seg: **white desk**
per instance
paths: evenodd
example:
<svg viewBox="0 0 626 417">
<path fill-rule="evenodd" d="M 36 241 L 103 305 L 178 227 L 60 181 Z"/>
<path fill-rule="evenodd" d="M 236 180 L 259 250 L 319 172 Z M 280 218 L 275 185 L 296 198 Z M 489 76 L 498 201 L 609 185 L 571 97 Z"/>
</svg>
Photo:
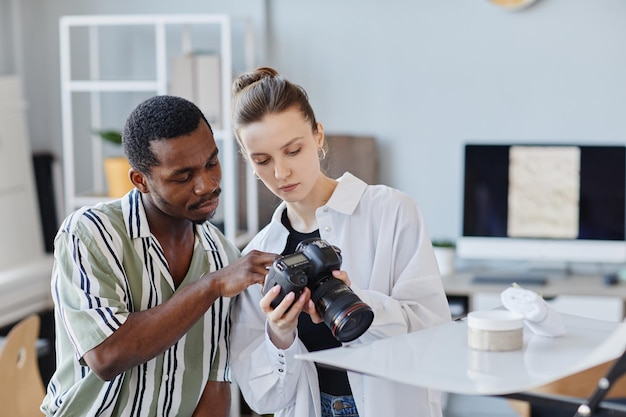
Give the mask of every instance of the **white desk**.
<svg viewBox="0 0 626 417">
<path fill-rule="evenodd" d="M 626 316 L 626 282 L 620 281 L 614 285 L 606 285 L 601 275 L 572 274 L 565 276 L 549 276 L 546 285 L 520 285 L 537 292 L 549 299 L 556 309 L 564 313 L 582 315 L 603 320 L 620 321 Z M 443 276 L 442 280 L 446 294 L 450 297 L 459 297 L 466 300 L 466 311 L 461 312 L 454 310 L 455 315 L 465 315 L 469 311 L 479 309 L 494 308 L 500 305 L 499 298 L 500 293 L 510 285 L 493 283 L 485 284 L 477 284 L 472 281 L 474 273 L 468 272 L 456 272 L 451 275 Z M 486 272 L 478 275 L 487 275 L 490 273 Z"/>
<path fill-rule="evenodd" d="M 601 275 L 580 275 L 576 274 L 553 278 L 548 277 L 546 285 L 536 286 L 525 286 L 529 289 L 539 292 L 545 297 L 552 297 L 566 295 L 594 296 L 618 297 L 626 302 L 626 282 L 620 281 L 614 285 L 605 285 Z M 467 296 L 480 292 L 491 292 L 498 293 L 508 287 L 508 284 L 477 284 L 472 282 L 472 278 L 476 274 L 463 272 L 441 277 L 446 294 L 450 295 Z"/>
<path fill-rule="evenodd" d="M 4 269 L 0 267 L 0 327 L 15 323 L 33 313 L 38 313 L 53 308 L 50 285 L 53 260 L 51 254 L 32 259 L 22 265 Z"/>
<path fill-rule="evenodd" d="M 50 280 L 53 262 L 52 256 L 44 253 L 44 248 L 38 210 L 35 182 L 32 170 L 32 159 L 26 122 L 26 111 L 27 105 L 23 97 L 21 81 L 17 76 L 0 76 L 0 265 L 0 328 L 17 322 L 30 314 L 40 312 L 52 307 Z"/>
<path fill-rule="evenodd" d="M 298 358 L 412 385 L 428 387 L 451 393 L 475 395 L 503 395 L 525 391 L 619 357 L 626 348 L 626 324 L 602 321 L 563 314 L 568 334 L 558 338 L 549 338 L 537 336 L 525 328 L 523 349 L 511 352 L 484 352 L 467 348 L 467 327 L 465 321 L 461 320 L 410 334 L 377 341 L 367 345 L 350 346 L 298 355 Z"/>
</svg>

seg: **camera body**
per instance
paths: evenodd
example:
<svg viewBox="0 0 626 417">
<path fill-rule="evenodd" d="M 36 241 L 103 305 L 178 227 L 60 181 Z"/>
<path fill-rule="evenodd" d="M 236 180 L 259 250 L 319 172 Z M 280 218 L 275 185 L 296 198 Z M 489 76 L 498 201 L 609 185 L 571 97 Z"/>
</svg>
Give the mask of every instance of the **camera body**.
<svg viewBox="0 0 626 417">
<path fill-rule="evenodd" d="M 342 263 L 341 250 L 322 239 L 315 238 L 302 241 L 297 247 L 293 254 L 280 257 L 274 261 L 266 279 L 264 287 L 264 293 L 276 285 L 280 285 L 281 291 L 271 303 L 272 308 L 276 308 L 288 293 L 293 292 L 297 298 L 306 286 L 311 290 L 311 298 L 320 314 L 336 339 L 342 342 L 354 340 L 367 330 L 373 320 L 374 314 L 370 307 L 366 304 L 344 283 L 332 276 L 332 271 L 340 269 Z"/>
<path fill-rule="evenodd" d="M 313 238 L 301 242 L 293 254 L 283 256 L 275 260 L 270 270 L 264 286 L 264 292 L 276 285 L 281 285 L 281 293 L 270 303 L 275 309 L 289 292 L 294 292 L 297 298 L 305 287 L 309 286 L 312 291 L 322 282 L 331 277 L 331 271 L 340 269 L 342 261 L 341 251 L 324 240 Z"/>
</svg>

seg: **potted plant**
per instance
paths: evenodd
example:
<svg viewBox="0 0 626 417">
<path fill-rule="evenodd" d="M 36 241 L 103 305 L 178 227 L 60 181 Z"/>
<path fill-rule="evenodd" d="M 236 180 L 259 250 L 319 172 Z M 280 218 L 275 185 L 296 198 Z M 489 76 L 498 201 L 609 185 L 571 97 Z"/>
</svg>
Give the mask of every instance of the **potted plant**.
<svg viewBox="0 0 626 417">
<path fill-rule="evenodd" d="M 104 171 L 107 184 L 108 196 L 114 198 L 118 198 L 123 196 L 134 187 L 130 181 L 128 173 L 130 168 L 130 164 L 125 156 L 109 156 L 104 158 L 103 163 Z M 109 130 L 99 130 L 95 132 L 98 135 L 105 141 L 121 148 L 122 140 L 122 136 L 120 131 L 108 129 Z"/>
<path fill-rule="evenodd" d="M 455 241 L 449 239 L 432 239 L 432 244 L 441 276 L 451 275 L 455 271 L 456 249 Z"/>
</svg>

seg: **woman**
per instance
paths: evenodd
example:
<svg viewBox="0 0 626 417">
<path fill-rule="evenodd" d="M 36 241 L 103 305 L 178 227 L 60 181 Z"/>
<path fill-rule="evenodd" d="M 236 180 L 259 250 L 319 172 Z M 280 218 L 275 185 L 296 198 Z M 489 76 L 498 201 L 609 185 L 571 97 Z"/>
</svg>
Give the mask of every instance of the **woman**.
<svg viewBox="0 0 626 417">
<path fill-rule="evenodd" d="M 331 273 L 346 284 L 374 311 L 374 320 L 366 332 L 352 343 L 365 343 L 438 325 L 450 320 L 450 312 L 423 217 L 417 204 L 405 194 L 386 186 L 367 184 L 348 173 L 336 180 L 323 175 L 319 161 L 325 156 L 323 127 L 316 120 L 305 91 L 301 87 L 286 80 L 271 68 L 260 68 L 237 78 L 233 84 L 233 124 L 241 148 L 259 179 L 282 201 L 269 223 L 251 242 L 243 252 L 255 249 L 287 255 L 293 253 L 298 243 L 307 238 L 319 237 L 342 250 L 342 270 Z M 298 353 L 341 346 L 315 309 L 307 287 L 297 298 L 292 291 L 273 309 L 271 303 L 281 290 L 277 285 L 263 294 L 261 285 L 255 285 L 239 296 L 232 311 L 231 358 L 234 377 L 249 405 L 258 413 L 273 413 L 277 416 L 397 416 L 401 415 L 442 416 L 438 392 L 342 371 L 330 370 L 293 357 Z"/>
</svg>

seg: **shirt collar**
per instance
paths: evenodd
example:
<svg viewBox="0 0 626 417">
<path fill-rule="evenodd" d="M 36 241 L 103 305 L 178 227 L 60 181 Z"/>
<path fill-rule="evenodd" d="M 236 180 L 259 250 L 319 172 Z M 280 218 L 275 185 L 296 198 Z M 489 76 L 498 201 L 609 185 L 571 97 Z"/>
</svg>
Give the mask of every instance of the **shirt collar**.
<svg viewBox="0 0 626 417">
<path fill-rule="evenodd" d="M 329 208 L 341 213 L 348 215 L 353 213 L 358 205 L 361 198 L 367 188 L 367 184 L 363 181 L 351 174 L 347 172 L 337 179 L 338 183 L 336 188 L 326 205 Z"/>
<path fill-rule="evenodd" d="M 142 194 L 137 189 L 133 189 L 123 197 L 121 199 L 122 210 L 127 232 L 130 239 L 147 238 L 152 237 L 145 209 L 142 198 Z M 211 229 L 206 222 L 195 226 L 196 236 L 198 236 L 205 250 L 209 251 L 213 251 L 217 250 L 215 242 L 211 235 Z"/>
<path fill-rule="evenodd" d="M 150 237 L 151 234 L 141 194 L 138 189 L 134 189 L 121 198 L 122 211 L 129 238 L 133 239 Z"/>
<path fill-rule="evenodd" d="M 324 207 L 327 207 L 338 212 L 348 215 L 352 214 L 356 209 L 367 187 L 365 182 L 351 174 L 347 172 L 337 179 L 338 184 L 326 205 L 317 209 L 318 210 Z M 284 201 L 282 201 L 272 215 L 272 222 L 282 226 L 281 217 L 286 205 Z"/>
</svg>

